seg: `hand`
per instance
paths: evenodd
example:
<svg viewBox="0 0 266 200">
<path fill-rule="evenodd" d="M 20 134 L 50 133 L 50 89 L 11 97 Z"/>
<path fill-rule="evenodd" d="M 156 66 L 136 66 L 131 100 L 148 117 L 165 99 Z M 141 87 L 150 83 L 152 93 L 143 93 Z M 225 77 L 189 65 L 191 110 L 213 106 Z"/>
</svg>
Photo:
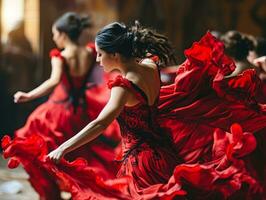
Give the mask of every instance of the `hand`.
<svg viewBox="0 0 266 200">
<path fill-rule="evenodd" d="M 27 93 L 19 91 L 15 93 L 14 97 L 14 101 L 15 103 L 19 103 L 26 102 L 31 100 L 31 96 Z"/>
<path fill-rule="evenodd" d="M 266 65 L 266 56 L 264 56 L 254 59 L 253 64 L 258 67 L 261 67 L 262 65 Z"/>
<path fill-rule="evenodd" d="M 49 153 L 48 156 L 50 159 L 56 163 L 60 163 L 59 162 L 66 152 L 61 148 L 59 146 L 58 148 Z"/>
</svg>

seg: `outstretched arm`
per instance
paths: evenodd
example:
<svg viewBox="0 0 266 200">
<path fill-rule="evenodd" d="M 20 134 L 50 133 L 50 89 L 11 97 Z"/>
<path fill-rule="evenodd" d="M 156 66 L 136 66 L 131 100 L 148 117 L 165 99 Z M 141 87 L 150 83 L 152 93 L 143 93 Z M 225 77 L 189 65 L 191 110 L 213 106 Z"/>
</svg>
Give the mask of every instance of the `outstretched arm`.
<svg viewBox="0 0 266 200">
<path fill-rule="evenodd" d="M 27 102 L 45 95 L 52 91 L 54 88 L 60 81 L 63 69 L 63 61 L 60 59 L 56 57 L 53 57 L 51 61 L 52 69 L 52 71 L 49 79 L 43 82 L 41 85 L 29 92 L 28 93 L 20 91 L 16 92 L 14 96 L 14 102 L 16 103 Z"/>
<path fill-rule="evenodd" d="M 127 101 L 129 94 L 129 93 L 125 88 L 119 87 L 113 87 L 111 91 L 111 96 L 108 102 L 97 118 L 93 121 L 91 122 L 77 134 L 65 142 L 61 145 L 55 150 L 50 153 L 49 153 L 48 157 L 56 162 L 58 162 L 62 157 L 65 154 L 72 151 L 85 144 L 91 141 L 100 135 L 111 123 L 119 114 L 125 105 Z"/>
</svg>

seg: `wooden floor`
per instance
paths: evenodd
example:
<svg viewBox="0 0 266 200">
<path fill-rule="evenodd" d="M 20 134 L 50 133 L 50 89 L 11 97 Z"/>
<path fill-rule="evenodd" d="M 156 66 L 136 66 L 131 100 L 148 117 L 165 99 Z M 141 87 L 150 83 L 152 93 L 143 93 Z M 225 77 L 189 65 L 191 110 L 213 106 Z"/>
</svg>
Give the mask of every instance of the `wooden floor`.
<svg viewBox="0 0 266 200">
<path fill-rule="evenodd" d="M 17 181 L 21 183 L 23 187 L 21 192 L 17 194 L 9 194 L 1 193 L 0 191 L 0 200 L 37 200 L 39 199 L 37 194 L 33 189 L 30 184 L 27 180 L 28 179 L 28 175 L 26 173 L 23 169 L 24 168 L 19 167 L 16 169 L 8 169 L 6 166 L 7 161 L 3 159 L 1 153 L 0 156 L 0 185 L 8 181 L 16 180 Z"/>
</svg>

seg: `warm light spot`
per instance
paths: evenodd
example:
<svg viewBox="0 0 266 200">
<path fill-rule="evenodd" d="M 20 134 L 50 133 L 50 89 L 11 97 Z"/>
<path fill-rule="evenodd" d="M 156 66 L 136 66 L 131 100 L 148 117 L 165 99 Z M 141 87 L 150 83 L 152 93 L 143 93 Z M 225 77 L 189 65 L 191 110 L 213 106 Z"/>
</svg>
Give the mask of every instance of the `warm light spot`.
<svg viewBox="0 0 266 200">
<path fill-rule="evenodd" d="M 2 40 L 5 41 L 6 41 L 8 32 L 9 32 L 16 27 L 16 26 L 19 22 L 23 21 L 24 17 L 24 0 L 2 0 Z"/>
</svg>

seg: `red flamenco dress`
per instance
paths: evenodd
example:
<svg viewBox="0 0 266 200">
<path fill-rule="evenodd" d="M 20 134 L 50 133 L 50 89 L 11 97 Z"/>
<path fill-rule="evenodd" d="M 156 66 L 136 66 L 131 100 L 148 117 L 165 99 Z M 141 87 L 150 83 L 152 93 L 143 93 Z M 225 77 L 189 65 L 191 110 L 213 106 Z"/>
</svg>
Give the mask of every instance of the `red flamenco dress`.
<svg viewBox="0 0 266 200">
<path fill-rule="evenodd" d="M 63 159 L 59 164 L 55 164 L 45 157 L 46 152 L 40 150 L 31 156 L 38 156 L 46 170 L 59 181 L 62 187 L 71 193 L 74 200 L 105 199 L 162 199 L 166 200 L 173 199 L 261 199 L 265 198 L 265 186 L 264 179 L 259 176 L 264 174 L 265 166 L 265 150 L 264 140 L 259 141 L 260 137 L 264 138 L 266 129 L 266 115 L 264 105 L 257 103 L 260 96 L 260 82 L 253 71 L 247 71 L 236 77 L 228 80 L 223 77 L 233 71 L 235 66 L 231 59 L 224 55 L 224 45 L 208 32 L 200 41 L 193 44 L 192 48 L 185 51 L 187 59 L 178 69 L 174 84 L 162 87 L 158 101 L 152 106 L 148 105 L 145 93 L 136 85 L 122 76 L 118 76 L 108 84 L 109 88 L 116 87 L 123 87 L 128 89 L 139 99 L 139 103 L 132 107 L 125 107 L 117 118 L 121 131 L 123 155 L 121 161 L 121 167 L 116 179 L 105 179 L 94 169 L 89 167 L 84 160 L 78 159 L 72 162 L 68 162 Z M 4 148 L 4 156 L 11 156 L 14 151 L 14 142 L 7 138 L 2 141 Z M 45 145 L 42 139 L 38 139 L 39 145 Z M 260 167 L 255 164 L 259 163 Z"/>
<path fill-rule="evenodd" d="M 33 187 L 39 194 L 41 199 L 54 200 L 60 199 L 60 191 L 57 182 L 47 171 L 44 167 L 40 157 L 34 156 L 41 151 L 47 153 L 56 148 L 62 143 L 70 138 L 77 133 L 91 121 L 96 118 L 106 103 L 109 97 L 109 91 L 104 84 L 102 85 L 91 82 L 93 71 L 91 70 L 83 77 L 73 77 L 69 74 L 69 70 L 64 58 L 58 50 L 55 49 L 50 52 L 50 56 L 60 58 L 64 63 L 64 71 L 60 82 L 49 97 L 48 101 L 37 107 L 33 113 L 29 117 L 24 127 L 16 131 L 14 140 L 10 146 L 13 146 L 11 155 L 5 156 L 11 158 L 7 166 L 14 169 L 20 162 L 29 175 L 29 180 Z M 115 156 L 114 150 L 120 140 L 120 133 L 118 124 L 115 122 L 108 127 L 108 128 L 100 138 L 92 143 L 84 146 L 66 156 L 67 160 L 72 160 L 81 157 L 87 160 L 89 166 L 94 167 L 106 178 L 114 177 L 118 169 L 118 165 L 114 162 Z"/>
</svg>

